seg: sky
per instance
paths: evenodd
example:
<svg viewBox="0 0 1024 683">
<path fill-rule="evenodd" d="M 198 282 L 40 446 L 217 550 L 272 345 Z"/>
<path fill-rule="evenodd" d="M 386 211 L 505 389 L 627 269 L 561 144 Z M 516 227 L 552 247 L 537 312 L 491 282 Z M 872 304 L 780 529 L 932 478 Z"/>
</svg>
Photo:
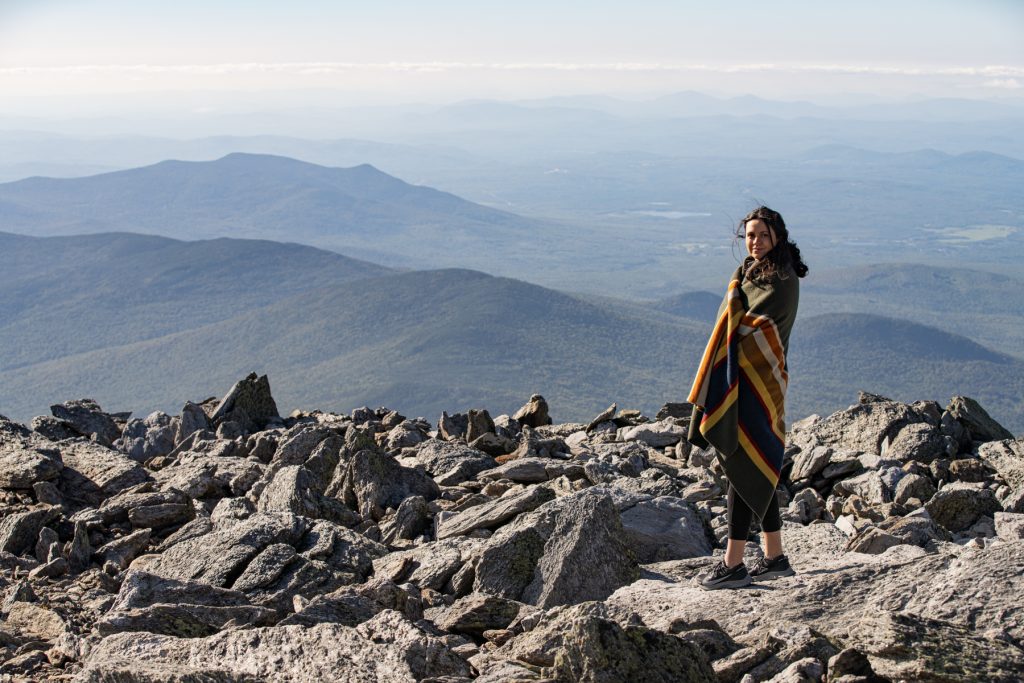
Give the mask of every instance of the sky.
<svg viewBox="0 0 1024 683">
<path fill-rule="evenodd" d="M 279 1 L 247 0 L 0 0 L 0 105 L 9 113 L 43 113 L 69 107 L 101 109 L 131 101 L 162 105 L 237 102 L 250 107 L 449 101 L 473 98 L 516 99 L 599 93 L 637 99 L 690 89 L 722 95 L 752 94 L 778 99 L 942 97 L 1024 98 L 1024 2 L 1015 0 L 863 0 L 848 3 L 801 0 L 702 2 L 651 0 L 519 0 L 514 3 L 483 0 Z"/>
</svg>

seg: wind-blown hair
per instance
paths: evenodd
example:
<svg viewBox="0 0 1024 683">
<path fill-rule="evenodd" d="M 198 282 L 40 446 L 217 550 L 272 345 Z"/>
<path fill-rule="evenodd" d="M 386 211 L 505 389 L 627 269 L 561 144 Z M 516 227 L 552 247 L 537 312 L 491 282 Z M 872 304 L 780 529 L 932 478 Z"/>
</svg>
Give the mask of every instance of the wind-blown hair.
<svg viewBox="0 0 1024 683">
<path fill-rule="evenodd" d="M 808 267 L 803 261 L 797 244 L 790 240 L 788 231 L 781 214 L 765 206 L 758 206 L 740 221 L 737 234 L 742 240 L 745 236 L 747 222 L 758 219 L 762 220 L 774 233 L 775 243 L 771 250 L 759 261 L 754 262 L 747 274 L 747 278 L 757 283 L 766 283 L 777 275 L 781 278 L 787 278 L 790 266 L 799 278 L 804 278 L 808 272 Z"/>
</svg>

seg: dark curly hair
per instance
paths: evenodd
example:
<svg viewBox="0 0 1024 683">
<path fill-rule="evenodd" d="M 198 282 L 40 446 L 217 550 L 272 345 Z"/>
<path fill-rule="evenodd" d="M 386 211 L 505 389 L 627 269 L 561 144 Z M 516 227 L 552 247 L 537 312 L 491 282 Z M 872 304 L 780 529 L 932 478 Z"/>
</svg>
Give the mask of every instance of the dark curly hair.
<svg viewBox="0 0 1024 683">
<path fill-rule="evenodd" d="M 798 245 L 789 239 L 789 234 L 781 214 L 765 206 L 759 206 L 744 217 L 739 224 L 737 235 L 741 240 L 745 235 L 746 223 L 758 219 L 764 222 L 772 231 L 775 237 L 775 244 L 762 260 L 754 262 L 747 274 L 747 278 L 757 283 L 766 283 L 776 276 L 785 279 L 790 268 L 802 279 L 808 272 L 808 267 L 802 259 Z"/>
</svg>

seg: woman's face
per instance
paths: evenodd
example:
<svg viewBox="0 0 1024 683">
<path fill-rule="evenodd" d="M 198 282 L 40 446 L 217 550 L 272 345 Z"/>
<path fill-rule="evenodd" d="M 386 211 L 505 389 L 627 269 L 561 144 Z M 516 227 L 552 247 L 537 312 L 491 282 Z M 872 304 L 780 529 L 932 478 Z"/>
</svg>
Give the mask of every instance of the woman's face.
<svg viewBox="0 0 1024 683">
<path fill-rule="evenodd" d="M 775 246 L 775 235 L 773 230 L 761 219 L 755 219 L 748 221 L 745 225 L 745 243 L 749 254 L 759 261 Z"/>
</svg>

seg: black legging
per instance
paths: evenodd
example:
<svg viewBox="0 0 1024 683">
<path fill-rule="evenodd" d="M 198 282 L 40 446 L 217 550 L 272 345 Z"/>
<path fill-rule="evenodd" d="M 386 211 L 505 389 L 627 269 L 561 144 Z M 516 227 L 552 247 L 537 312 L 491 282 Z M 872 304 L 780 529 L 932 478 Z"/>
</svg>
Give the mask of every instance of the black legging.
<svg viewBox="0 0 1024 683">
<path fill-rule="evenodd" d="M 751 523 L 754 515 L 752 510 L 737 494 L 730 483 L 727 494 L 727 504 L 729 531 L 729 539 L 746 541 L 748 537 Z M 782 522 L 780 514 L 778 492 L 776 491 L 770 504 L 761 522 L 761 529 L 766 532 L 772 532 L 781 530 Z"/>
</svg>

